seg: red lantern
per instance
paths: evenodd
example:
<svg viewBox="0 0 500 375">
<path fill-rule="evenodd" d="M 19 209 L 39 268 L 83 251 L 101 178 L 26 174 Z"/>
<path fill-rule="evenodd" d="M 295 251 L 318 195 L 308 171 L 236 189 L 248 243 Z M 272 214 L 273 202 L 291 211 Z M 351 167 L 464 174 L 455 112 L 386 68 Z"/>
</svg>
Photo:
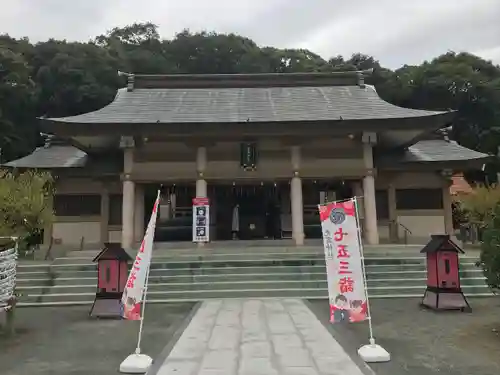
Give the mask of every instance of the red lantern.
<svg viewBox="0 0 500 375">
<path fill-rule="evenodd" d="M 420 252 L 425 253 L 427 258 L 427 287 L 421 304 L 426 307 L 438 310 L 453 310 L 470 311 L 471 309 L 461 289 L 459 270 L 459 253 L 465 253 L 462 249 L 451 240 L 449 235 L 431 235 L 431 240 Z"/>
<path fill-rule="evenodd" d="M 90 316 L 94 317 L 121 318 L 121 300 L 127 279 L 128 275 L 128 262 L 132 259 L 122 247 L 117 243 L 107 243 L 104 248 L 92 261 L 97 262 L 98 274 L 96 297 L 90 312 Z"/>
</svg>

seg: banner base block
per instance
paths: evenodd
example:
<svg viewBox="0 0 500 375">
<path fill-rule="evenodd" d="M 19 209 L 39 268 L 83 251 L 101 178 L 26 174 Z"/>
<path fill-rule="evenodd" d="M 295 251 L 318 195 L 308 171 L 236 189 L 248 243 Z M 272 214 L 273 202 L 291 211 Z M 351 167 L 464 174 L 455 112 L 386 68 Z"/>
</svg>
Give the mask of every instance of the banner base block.
<svg viewBox="0 0 500 375">
<path fill-rule="evenodd" d="M 358 354 L 361 358 L 361 359 L 367 363 L 389 362 L 391 358 L 390 353 L 385 350 L 384 348 L 377 344 L 370 344 L 362 346 L 358 350 Z"/>
<path fill-rule="evenodd" d="M 143 354 L 130 354 L 120 365 L 120 370 L 119 368 L 120 373 L 131 374 L 145 374 L 151 366 L 153 359 L 147 355 Z"/>
</svg>

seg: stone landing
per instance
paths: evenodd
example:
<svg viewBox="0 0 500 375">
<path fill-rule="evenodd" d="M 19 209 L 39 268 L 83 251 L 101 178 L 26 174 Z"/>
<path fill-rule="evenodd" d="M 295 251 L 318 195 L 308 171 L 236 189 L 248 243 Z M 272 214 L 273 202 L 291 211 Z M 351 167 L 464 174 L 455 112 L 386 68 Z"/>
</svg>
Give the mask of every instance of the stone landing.
<svg viewBox="0 0 500 375">
<path fill-rule="evenodd" d="M 362 371 L 353 361 L 304 303 L 298 299 L 235 299 L 233 300 L 214 300 L 204 302 L 158 371 L 156 375 L 342 375 L 363 375 Z"/>
</svg>

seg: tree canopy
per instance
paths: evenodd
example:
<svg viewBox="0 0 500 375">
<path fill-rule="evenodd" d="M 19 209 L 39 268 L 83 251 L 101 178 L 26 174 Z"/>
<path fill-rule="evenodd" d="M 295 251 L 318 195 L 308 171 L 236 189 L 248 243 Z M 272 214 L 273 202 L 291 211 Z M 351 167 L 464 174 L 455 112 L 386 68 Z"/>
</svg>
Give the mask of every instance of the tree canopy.
<svg viewBox="0 0 500 375">
<path fill-rule="evenodd" d="M 184 29 L 171 40 L 161 38 L 156 25 L 149 23 L 138 23 L 115 29 L 86 43 L 51 40 L 34 44 L 25 39 L 16 39 L 0 34 L 0 146 L 2 150 L 2 161 L 19 157 L 31 151 L 38 141 L 37 117 L 74 115 L 98 109 L 112 100 L 118 88 L 124 85 L 123 77 L 117 76 L 117 71 L 155 74 L 192 73 L 323 72 L 374 68 L 374 73 L 367 83 L 375 85 L 382 98 L 397 105 L 413 108 L 444 110 L 453 109 L 459 111 L 452 137 L 465 146 L 485 152 L 496 153 L 500 143 L 500 67 L 471 54 L 448 52 L 418 66 L 407 65 L 395 70 L 384 68 L 372 56 L 356 53 L 350 57 L 334 56 L 327 60 L 311 51 L 304 49 L 283 49 L 259 46 L 249 38 L 233 34 L 222 34 L 206 32 L 194 33 Z M 488 167 L 492 180 L 500 170 L 500 165 L 493 164 Z"/>
</svg>

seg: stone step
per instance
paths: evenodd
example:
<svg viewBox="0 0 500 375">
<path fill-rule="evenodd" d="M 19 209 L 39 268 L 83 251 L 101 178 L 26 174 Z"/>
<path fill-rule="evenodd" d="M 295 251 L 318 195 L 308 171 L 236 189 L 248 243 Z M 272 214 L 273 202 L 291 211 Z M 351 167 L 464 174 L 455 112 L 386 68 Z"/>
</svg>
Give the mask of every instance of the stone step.
<svg viewBox="0 0 500 375">
<path fill-rule="evenodd" d="M 235 254 L 223 256 L 219 255 L 215 256 L 209 255 L 158 257 L 153 257 L 152 264 L 158 264 L 162 263 L 169 264 L 184 264 L 188 263 L 221 264 L 235 263 L 258 262 L 281 262 L 292 261 L 315 262 L 319 261 L 324 262 L 324 253 L 297 253 L 275 254 L 253 254 Z M 405 257 L 393 258 L 367 257 L 365 260 L 366 264 L 380 264 L 421 263 L 426 260 L 422 257 Z M 93 263 L 91 259 L 83 258 L 57 258 L 52 265 L 89 265 Z"/>
<path fill-rule="evenodd" d="M 241 289 L 201 290 L 177 291 L 148 291 L 147 301 L 169 302 L 174 301 L 195 301 L 213 298 L 267 298 L 271 297 L 282 298 L 288 298 L 292 297 L 309 299 L 320 298 L 327 298 L 328 296 L 326 288 L 297 288 L 283 287 L 285 288 L 267 289 L 253 289 L 249 288 Z M 46 304 L 62 302 L 70 303 L 92 303 L 96 293 L 88 292 L 81 293 L 54 293 L 42 295 L 31 294 L 22 297 L 20 305 L 38 303 L 42 302 Z M 410 297 L 422 297 L 425 290 L 425 286 L 401 286 L 399 287 L 373 287 L 369 288 L 369 294 L 371 298 Z M 466 295 L 475 296 L 493 295 L 487 286 L 472 286 L 464 285 L 462 289 Z"/>
<path fill-rule="evenodd" d="M 149 283 L 148 292 L 164 292 L 184 291 L 188 292 L 193 291 L 207 291 L 253 289 L 262 291 L 287 288 L 298 289 L 327 288 L 326 276 L 321 278 L 303 278 L 283 280 L 263 280 L 259 279 L 247 280 L 223 280 L 209 282 L 199 281 L 177 282 L 179 281 L 166 282 Z M 59 294 L 84 293 L 95 292 L 96 288 L 95 284 L 66 284 L 68 285 L 42 286 L 21 286 L 16 289 L 23 295 Z M 372 288 L 376 289 L 380 287 L 392 288 L 409 287 L 424 287 L 426 284 L 426 279 L 382 279 L 368 280 L 368 286 L 369 290 Z M 462 286 L 470 286 L 474 285 L 481 286 L 485 286 L 484 277 L 478 277 L 476 278 L 466 278 L 462 280 Z"/>
<path fill-rule="evenodd" d="M 269 274 L 293 274 L 316 273 L 325 273 L 325 265 L 308 265 L 295 267 L 287 266 L 245 267 L 192 268 L 169 269 L 165 268 L 152 269 L 150 275 L 153 279 L 161 276 L 166 277 L 184 276 L 189 277 L 203 275 L 209 276 L 242 275 Z M 97 272 L 95 267 L 87 271 L 78 271 L 68 270 L 65 268 L 58 267 L 50 269 L 50 272 L 42 271 L 18 272 L 18 279 L 19 283 L 34 284 L 39 280 L 44 283 L 50 280 L 67 279 L 91 279 L 95 280 L 97 277 Z M 402 278 L 404 274 L 407 277 L 419 277 L 426 274 L 425 265 L 407 265 L 389 266 L 371 265 L 366 267 L 368 278 Z M 472 276 L 483 271 L 473 263 L 462 263 L 460 270 L 461 276 Z"/>
<path fill-rule="evenodd" d="M 300 258 L 302 259 L 277 259 L 243 260 L 197 261 L 189 262 L 152 260 L 151 269 L 186 269 L 239 267 L 266 267 L 275 266 L 298 267 L 309 265 L 313 266 L 325 264 L 324 258 L 312 259 Z M 413 270 L 420 270 L 423 266 L 425 269 L 425 262 L 423 258 L 396 258 L 390 259 L 380 258 L 374 258 L 364 262 L 368 270 L 371 267 L 386 267 L 386 270 L 410 270 L 410 266 L 414 267 Z M 50 272 L 55 273 L 66 271 L 91 271 L 96 269 L 96 265 L 92 263 L 80 263 L 74 264 L 67 263 L 63 264 L 54 264 L 50 266 Z M 476 264 L 477 258 L 461 258 L 461 264 L 469 265 Z M 19 273 L 28 272 L 33 272 L 34 270 L 21 269 Z"/>
<path fill-rule="evenodd" d="M 181 256 L 185 255 L 189 256 L 205 254 L 225 256 L 234 254 L 257 253 L 276 253 L 280 254 L 285 253 L 301 252 L 306 253 L 323 253 L 322 240 L 317 240 L 314 245 L 308 244 L 298 247 L 293 245 L 291 241 L 287 245 L 286 241 L 275 241 L 269 244 L 264 244 L 260 241 L 235 241 L 215 242 L 206 244 L 201 248 L 192 243 L 185 243 L 181 244 L 169 243 L 164 244 L 154 243 L 153 256 Z M 364 249 L 365 254 L 375 255 L 418 254 L 424 245 L 417 246 L 409 245 L 399 245 L 394 246 L 390 245 L 382 245 L 378 246 L 365 246 Z M 65 258 L 83 258 L 92 259 L 100 253 L 101 249 L 95 248 L 94 250 L 72 251 L 65 252 Z M 138 243 L 129 253 L 135 253 L 139 247 Z"/>
<path fill-rule="evenodd" d="M 162 277 L 166 277 L 170 278 L 179 277 L 191 278 L 194 276 L 203 276 L 224 277 L 227 275 L 234 275 L 234 277 L 242 277 L 246 275 L 251 276 L 261 274 L 308 274 L 313 273 L 325 274 L 325 265 L 309 265 L 296 267 L 284 266 L 250 267 L 230 267 L 208 268 L 152 269 L 150 275 L 153 280 Z M 52 269 L 50 273 L 46 271 L 24 272 L 18 273 L 18 283 L 21 285 L 37 285 L 39 279 L 41 284 L 46 285 L 52 280 L 59 283 L 65 280 L 89 280 L 93 283 L 97 278 L 97 272 L 95 266 L 92 270 L 86 271 L 71 271 L 64 268 L 57 267 Z M 366 267 L 368 278 L 401 278 L 406 277 L 410 278 L 426 276 L 425 265 L 409 265 L 387 266 L 372 265 Z M 461 266 L 461 277 L 480 275 L 483 271 L 472 263 L 463 263 Z"/>
<path fill-rule="evenodd" d="M 265 280 L 269 281 L 282 280 L 312 280 L 310 279 L 326 280 L 326 271 L 319 267 L 311 272 L 295 272 L 292 270 L 286 269 L 281 272 L 274 273 L 264 269 L 255 270 L 257 273 L 237 273 L 215 274 L 203 274 L 173 275 L 168 272 L 150 274 L 149 280 L 150 284 L 161 283 L 181 283 L 198 282 L 207 283 L 221 281 L 240 281 L 251 282 L 254 280 Z M 83 277 L 58 277 L 54 279 L 18 279 L 18 286 L 77 285 L 96 285 L 97 273 L 91 273 L 87 276 Z M 389 272 L 368 272 L 367 275 L 368 280 L 373 281 L 384 279 L 385 280 L 425 280 L 426 274 L 426 270 L 414 272 L 399 271 Z M 461 278 L 483 278 L 481 269 L 473 269 L 473 270 L 461 272 Z"/>
<path fill-rule="evenodd" d="M 33 280 L 41 280 L 46 279 L 50 277 L 50 271 L 48 268 L 47 270 L 41 271 L 32 271 L 28 272 L 22 271 L 17 270 L 17 274 L 16 276 L 18 281 L 21 280 L 28 280 L 26 279 Z"/>
<path fill-rule="evenodd" d="M 266 260 L 270 261 L 289 260 L 324 260 L 324 252 L 310 252 L 298 251 L 296 250 L 292 252 L 242 252 L 229 254 L 219 253 L 207 253 L 202 251 L 191 254 L 170 254 L 160 255 L 154 254 L 153 259 L 153 263 L 175 263 L 198 262 L 230 262 L 261 261 Z M 425 258 L 420 254 L 409 254 L 394 256 L 384 256 L 380 254 L 373 255 L 365 254 L 365 262 L 369 264 L 373 263 L 382 264 L 409 263 L 417 263 L 424 262 Z M 52 263 L 56 265 L 69 264 L 91 264 L 93 257 L 81 257 L 71 256 L 57 259 Z M 472 259 L 477 260 L 477 256 L 471 256 L 463 255 L 461 259 Z"/>
<path fill-rule="evenodd" d="M 273 264 L 264 262 L 257 263 L 253 262 L 247 263 L 220 264 L 186 263 L 180 264 L 158 263 L 152 263 L 151 268 L 151 275 L 167 273 L 174 275 L 189 275 L 194 273 L 213 274 L 236 273 L 258 273 L 265 269 L 268 272 L 313 272 L 319 270 L 325 269 L 324 261 L 313 264 L 298 261 Z M 96 274 L 96 265 L 92 264 L 86 265 L 58 265 L 50 267 L 50 271 L 51 277 L 66 275 L 84 276 L 90 273 Z M 385 265 L 381 264 L 369 264 L 365 266 L 368 273 L 373 271 L 382 272 L 412 272 L 425 271 L 426 268 L 424 263 L 418 264 L 402 264 Z M 49 269 L 42 271 L 18 271 L 19 276 L 25 278 L 45 278 Z M 475 262 L 462 261 L 460 265 L 462 271 L 477 269 Z"/>
<path fill-rule="evenodd" d="M 255 280 L 268 281 L 291 280 L 322 280 L 326 281 L 326 274 L 321 272 L 313 272 L 311 273 L 280 273 L 242 274 L 202 275 L 168 275 L 150 276 L 149 280 L 150 284 L 166 283 L 206 283 L 230 281 L 250 283 Z M 55 279 L 17 279 L 18 288 L 35 286 L 40 287 L 82 285 L 90 285 L 95 287 L 97 278 L 95 277 L 87 277 L 73 278 L 59 277 Z M 369 284 L 374 283 L 381 282 L 389 284 L 407 283 L 411 283 L 415 280 L 425 282 L 426 271 L 411 273 L 403 272 L 372 274 L 368 273 L 367 276 Z M 461 277 L 463 282 L 473 279 L 484 280 L 481 270 L 474 270 L 474 272 L 462 273 Z"/>
<path fill-rule="evenodd" d="M 21 263 L 20 261 L 17 266 L 17 273 L 41 272 L 46 272 L 50 269 L 51 265 L 50 263 L 42 264 L 36 263 L 30 264 L 32 263 L 25 262 Z"/>
<path fill-rule="evenodd" d="M 195 301 L 209 298 L 276 297 L 325 298 L 327 289 L 325 260 L 322 249 L 317 247 L 313 250 L 293 247 L 289 249 L 274 247 L 265 251 L 253 249 L 241 249 L 237 254 L 234 249 L 226 248 L 222 251 L 207 249 L 200 256 L 200 249 L 188 249 L 187 253 L 176 252 L 172 253 L 165 249 L 156 253 L 151 265 L 149 293 L 149 300 L 167 302 L 180 300 Z M 89 303 L 93 301 L 96 291 L 97 269 L 90 256 L 98 252 L 81 252 L 78 257 L 73 255 L 57 260 L 51 264 L 47 262 L 40 264 L 22 264 L 18 269 L 18 290 L 22 294 L 20 304 L 60 304 Z M 426 259 L 418 254 L 403 254 L 395 252 L 389 256 L 371 252 L 365 259 L 369 293 L 378 298 L 396 296 L 422 296 L 425 289 L 426 279 Z M 461 257 L 460 267 L 463 287 L 466 292 L 476 295 L 489 295 L 490 291 L 485 284 L 481 269 L 475 266 L 477 255 Z M 246 253 L 241 251 L 250 250 Z"/>
</svg>

